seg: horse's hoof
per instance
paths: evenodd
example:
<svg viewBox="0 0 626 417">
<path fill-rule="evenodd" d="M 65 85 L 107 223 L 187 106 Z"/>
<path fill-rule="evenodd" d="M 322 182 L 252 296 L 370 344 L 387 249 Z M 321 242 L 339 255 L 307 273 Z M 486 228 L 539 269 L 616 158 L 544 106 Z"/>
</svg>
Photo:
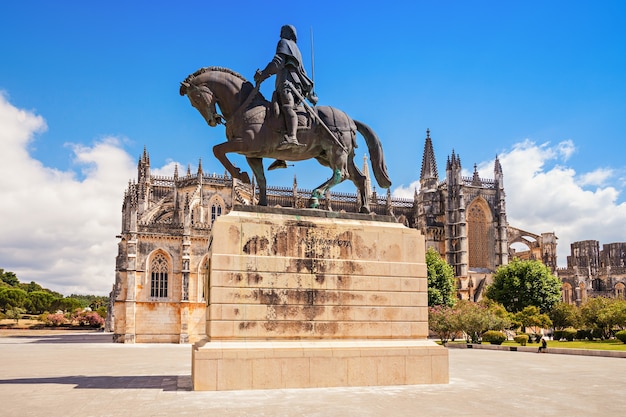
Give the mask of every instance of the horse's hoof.
<svg viewBox="0 0 626 417">
<path fill-rule="evenodd" d="M 245 173 L 241 174 L 239 179 L 243 182 L 247 184 L 250 184 L 251 182 L 250 178 L 247 172 L 243 172 Z"/>
<path fill-rule="evenodd" d="M 369 214 L 370 212 L 369 208 L 364 206 L 363 205 L 360 209 L 360 213 L 365 214 Z"/>
</svg>

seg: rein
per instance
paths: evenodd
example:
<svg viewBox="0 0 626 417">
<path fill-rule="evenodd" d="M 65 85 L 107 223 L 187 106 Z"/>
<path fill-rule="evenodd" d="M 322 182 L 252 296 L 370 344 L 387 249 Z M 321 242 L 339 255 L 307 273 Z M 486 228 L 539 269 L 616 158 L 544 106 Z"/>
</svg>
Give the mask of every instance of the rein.
<svg viewBox="0 0 626 417">
<path fill-rule="evenodd" d="M 256 96 L 259 91 L 260 85 L 261 84 L 256 84 L 255 88 L 252 90 L 246 99 L 236 110 L 231 116 L 229 119 L 224 122 L 224 124 L 227 124 L 236 117 L 237 117 L 243 112 Z"/>
</svg>

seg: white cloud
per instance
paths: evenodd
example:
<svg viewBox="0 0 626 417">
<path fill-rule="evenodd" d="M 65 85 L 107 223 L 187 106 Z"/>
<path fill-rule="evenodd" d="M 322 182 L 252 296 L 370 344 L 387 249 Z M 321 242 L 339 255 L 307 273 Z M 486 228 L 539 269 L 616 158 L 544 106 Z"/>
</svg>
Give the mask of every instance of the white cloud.
<svg viewBox="0 0 626 417">
<path fill-rule="evenodd" d="M 45 131 L 46 125 L 42 117 L 11 105 L 5 95 L 0 95 L 0 144 L 4 161 L 0 166 L 0 187 L 3 199 L 0 209 L 0 267 L 16 273 L 21 282 L 35 281 L 43 286 L 67 295 L 74 293 L 107 294 L 114 281 L 114 267 L 117 248 L 115 235 L 120 232 L 121 220 L 120 212 L 125 186 L 136 174 L 134 161 L 122 148 L 119 139 L 112 137 L 100 139 L 89 146 L 77 144 L 69 145 L 75 167 L 83 174 L 80 180 L 73 170 L 63 171 L 47 167 L 30 155 L 28 149 L 36 134 Z"/>
<path fill-rule="evenodd" d="M 420 181 L 419 180 L 412 182 L 409 186 L 405 187 L 401 185 L 395 188 L 392 192 L 392 197 L 403 198 L 413 198 L 415 194 L 415 190 L 419 191 L 420 187 Z"/>
<path fill-rule="evenodd" d="M 601 186 L 605 184 L 608 179 L 614 176 L 614 170 L 607 168 L 599 168 L 591 172 L 582 174 L 578 176 L 578 184 L 582 186 Z"/>
</svg>

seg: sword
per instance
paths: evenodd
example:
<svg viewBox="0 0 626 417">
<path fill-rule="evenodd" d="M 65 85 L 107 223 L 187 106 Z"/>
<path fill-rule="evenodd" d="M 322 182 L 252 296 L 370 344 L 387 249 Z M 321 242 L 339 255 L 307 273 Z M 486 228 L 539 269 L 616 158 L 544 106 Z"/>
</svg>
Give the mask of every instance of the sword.
<svg viewBox="0 0 626 417">
<path fill-rule="evenodd" d="M 311 50 L 311 62 L 312 66 L 311 71 L 312 69 L 312 77 L 311 79 L 313 83 L 314 89 L 315 87 L 315 75 L 314 56 L 314 49 L 313 30 L 311 25 L 310 30 Z"/>
</svg>

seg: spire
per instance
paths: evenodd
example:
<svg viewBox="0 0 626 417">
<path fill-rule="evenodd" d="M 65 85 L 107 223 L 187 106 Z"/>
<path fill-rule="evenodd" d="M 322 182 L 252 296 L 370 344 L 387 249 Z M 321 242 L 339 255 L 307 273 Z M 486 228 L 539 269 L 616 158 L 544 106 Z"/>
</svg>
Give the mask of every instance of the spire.
<svg viewBox="0 0 626 417">
<path fill-rule="evenodd" d="M 142 162 L 147 163 L 148 165 L 150 164 L 149 155 L 147 152 L 147 148 L 145 144 L 144 147 L 142 158 L 141 157 Z"/>
<path fill-rule="evenodd" d="M 497 174 L 502 174 L 502 168 L 497 154 L 496 154 L 494 166 L 494 172 Z"/>
<path fill-rule="evenodd" d="M 203 175 L 202 160 L 200 157 L 198 167 L 198 171 L 197 173 L 200 178 Z"/>
<path fill-rule="evenodd" d="M 479 186 L 482 184 L 482 183 L 477 170 L 477 165 L 475 162 L 474 167 L 474 169 L 472 181 L 472 185 Z"/>
<path fill-rule="evenodd" d="M 174 170 L 174 179 L 177 180 L 178 180 L 179 175 L 178 170 L 178 165 L 176 162 Z"/>
<path fill-rule="evenodd" d="M 366 178 L 365 183 L 365 190 L 368 196 L 371 196 L 372 192 L 371 181 L 370 179 L 369 168 L 367 161 L 368 159 L 367 154 L 364 154 L 363 159 L 363 173 Z"/>
<path fill-rule="evenodd" d="M 431 179 L 438 179 L 438 175 L 436 162 L 429 129 L 427 129 L 422 162 L 420 180 Z"/>
<path fill-rule="evenodd" d="M 446 168 L 447 170 L 452 169 L 459 169 L 461 166 L 460 156 L 458 156 L 455 152 L 453 148 L 451 154 L 448 158 L 447 160 L 447 164 Z"/>
<path fill-rule="evenodd" d="M 187 174 L 186 174 L 189 178 L 191 175 L 191 168 L 189 163 L 187 169 Z"/>
</svg>

